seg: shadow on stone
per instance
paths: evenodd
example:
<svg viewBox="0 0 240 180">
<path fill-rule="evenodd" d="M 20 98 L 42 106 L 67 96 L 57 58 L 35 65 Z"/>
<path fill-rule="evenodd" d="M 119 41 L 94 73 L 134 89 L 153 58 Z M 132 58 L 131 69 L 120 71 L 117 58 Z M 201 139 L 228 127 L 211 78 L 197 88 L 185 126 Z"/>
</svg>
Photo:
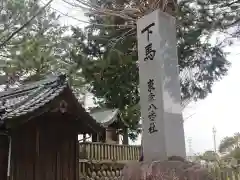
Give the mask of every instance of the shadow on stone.
<svg viewBox="0 0 240 180">
<path fill-rule="evenodd" d="M 165 161 L 145 162 L 141 162 L 129 164 L 125 166 L 122 172 L 122 175 L 121 180 L 213 180 L 213 179 L 211 175 L 206 168 L 202 168 L 200 165 L 185 161 L 179 160 L 167 160 L 169 161 Z"/>
</svg>

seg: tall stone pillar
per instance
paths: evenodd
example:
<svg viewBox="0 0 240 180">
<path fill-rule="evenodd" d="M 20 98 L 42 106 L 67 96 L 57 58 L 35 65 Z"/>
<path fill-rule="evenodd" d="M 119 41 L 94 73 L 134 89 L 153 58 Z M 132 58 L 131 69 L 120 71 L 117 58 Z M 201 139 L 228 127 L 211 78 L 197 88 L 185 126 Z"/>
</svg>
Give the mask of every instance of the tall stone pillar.
<svg viewBox="0 0 240 180">
<path fill-rule="evenodd" d="M 176 33 L 175 18 L 172 16 L 158 9 L 138 20 L 137 24 L 138 44 L 139 69 L 140 83 L 140 91 L 141 113 L 143 120 L 143 154 L 144 160 L 150 161 L 155 160 L 167 160 L 168 157 L 173 156 L 179 156 L 185 158 L 185 142 L 183 124 L 181 105 L 180 88 L 177 51 L 176 42 Z"/>
</svg>

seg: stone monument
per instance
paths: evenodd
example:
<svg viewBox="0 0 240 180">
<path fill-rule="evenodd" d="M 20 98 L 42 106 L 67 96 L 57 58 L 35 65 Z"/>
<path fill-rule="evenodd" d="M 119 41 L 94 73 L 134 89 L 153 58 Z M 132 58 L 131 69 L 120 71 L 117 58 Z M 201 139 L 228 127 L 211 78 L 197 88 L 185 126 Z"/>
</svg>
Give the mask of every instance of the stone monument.
<svg viewBox="0 0 240 180">
<path fill-rule="evenodd" d="M 130 164 L 126 165 L 122 174 L 122 180 L 151 180 L 155 179 L 164 180 L 182 180 L 189 179 L 191 180 L 200 179 L 198 180 L 211 178 L 206 170 L 197 165 L 186 161 L 185 141 L 181 108 L 181 103 L 178 64 L 176 40 L 176 26 L 174 17 L 158 9 L 144 16 L 137 21 L 138 53 L 139 63 L 141 115 L 143 120 L 143 133 L 142 137 L 143 153 L 143 161 L 138 163 Z"/>
<path fill-rule="evenodd" d="M 167 160 L 168 157 L 173 156 L 179 156 L 185 158 L 185 143 L 181 105 L 180 89 L 176 42 L 176 35 L 175 18 L 164 12 L 159 9 L 138 20 L 137 24 L 138 44 L 139 69 L 140 83 L 140 89 L 141 115 L 143 119 L 143 150 L 144 160 L 150 161 L 155 160 Z"/>
</svg>

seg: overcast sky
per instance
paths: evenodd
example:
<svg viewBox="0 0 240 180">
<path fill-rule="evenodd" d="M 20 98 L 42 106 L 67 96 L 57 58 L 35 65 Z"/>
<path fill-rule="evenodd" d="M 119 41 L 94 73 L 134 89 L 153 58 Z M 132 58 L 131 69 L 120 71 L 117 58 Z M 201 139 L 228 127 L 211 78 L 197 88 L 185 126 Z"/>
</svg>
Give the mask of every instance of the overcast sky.
<svg viewBox="0 0 240 180">
<path fill-rule="evenodd" d="M 186 149 L 189 154 L 189 147 L 187 139 L 191 138 L 192 143 L 192 153 L 203 152 L 207 150 L 213 150 L 213 136 L 212 129 L 214 125 L 217 131 L 216 135 L 217 145 L 223 137 L 232 135 L 236 132 L 239 132 L 240 123 L 239 119 L 238 111 L 240 111 L 240 104 L 239 106 L 240 98 L 240 60 L 240 45 L 235 45 L 227 48 L 225 50 L 232 53 L 226 58 L 233 64 L 229 71 L 229 74 L 225 77 L 219 82 L 216 82 L 213 88 L 213 93 L 209 95 L 206 99 L 190 105 L 184 110 L 183 115 L 185 118 L 185 125 L 184 123 L 186 142 Z M 83 10 L 73 8 L 67 4 L 60 0 L 54 0 L 52 7 L 63 13 L 76 18 L 76 19 L 71 18 L 66 16 L 61 19 L 61 22 L 66 25 L 73 25 L 83 27 L 87 24 L 83 22 L 87 20 L 84 16 Z M 140 139 L 134 143 L 140 144 Z M 88 105 L 92 102 L 89 100 Z"/>
</svg>

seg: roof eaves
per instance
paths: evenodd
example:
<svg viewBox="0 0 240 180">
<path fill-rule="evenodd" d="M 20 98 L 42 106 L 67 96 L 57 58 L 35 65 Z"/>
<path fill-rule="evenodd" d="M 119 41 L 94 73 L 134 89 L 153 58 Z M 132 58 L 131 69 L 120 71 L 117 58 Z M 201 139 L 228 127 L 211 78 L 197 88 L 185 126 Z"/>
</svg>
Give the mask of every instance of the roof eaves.
<svg viewBox="0 0 240 180">
<path fill-rule="evenodd" d="M 43 106 L 52 100 L 60 94 L 67 87 L 67 83 L 62 75 L 62 77 L 58 77 L 54 79 L 56 80 L 54 81 L 48 82 L 41 84 L 36 88 L 30 88 L 33 90 L 31 91 L 30 92 L 28 88 L 28 94 L 26 98 L 10 107 L 5 107 L 7 106 L 1 108 L 3 112 L 5 109 L 5 114 L 4 111 L 1 117 L 1 121 L 4 121 L 5 119 L 9 119 L 21 116 L 34 111 L 39 108 Z M 11 94 L 9 94 L 10 96 L 11 98 Z"/>
</svg>

